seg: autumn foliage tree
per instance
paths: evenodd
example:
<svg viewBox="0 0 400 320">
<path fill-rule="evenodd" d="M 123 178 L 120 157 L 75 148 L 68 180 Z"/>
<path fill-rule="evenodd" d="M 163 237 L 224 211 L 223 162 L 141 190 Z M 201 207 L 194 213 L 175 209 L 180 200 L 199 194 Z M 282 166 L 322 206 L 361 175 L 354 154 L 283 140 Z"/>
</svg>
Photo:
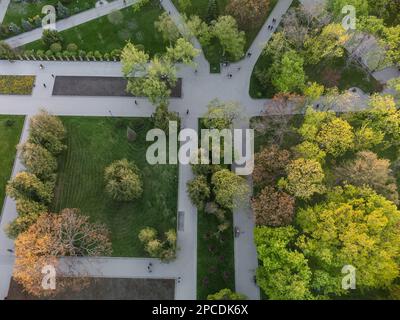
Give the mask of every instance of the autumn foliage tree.
<svg viewBox="0 0 400 320">
<path fill-rule="evenodd" d="M 230 0 L 226 10 L 231 15 L 236 19 L 238 23 L 241 28 L 246 30 L 254 28 L 262 24 L 263 23 L 270 6 L 270 0 Z"/>
<path fill-rule="evenodd" d="M 275 226 L 275 227 L 288 225 L 292 223 L 294 217 L 295 201 L 293 197 L 284 192 L 280 191 L 275 191 L 275 189 L 271 187 L 267 186 L 262 190 L 258 196 L 252 199 L 252 205 L 253 211 L 255 216 L 256 224 L 261 226 L 265 225 L 270 226 Z"/>
<path fill-rule="evenodd" d="M 286 150 L 280 150 L 276 145 L 272 145 L 272 146 L 264 148 L 260 152 L 255 154 L 255 166 L 253 172 L 253 180 L 256 185 L 261 188 L 266 185 L 271 185 L 277 182 L 280 177 L 284 175 L 286 166 L 290 163 L 290 152 Z"/>
<path fill-rule="evenodd" d="M 336 177 L 339 182 L 346 183 L 361 187 L 364 186 L 369 186 L 374 189 L 378 193 L 397 204 L 399 203 L 396 181 L 390 168 L 390 161 L 386 159 L 379 159 L 375 153 L 368 151 L 362 151 L 357 154 L 355 159 L 346 162 L 342 165 L 335 168 L 334 172 Z"/>
<path fill-rule="evenodd" d="M 52 214 L 46 213 L 41 215 L 33 225 L 25 232 L 20 234 L 15 242 L 15 253 L 16 257 L 14 273 L 14 279 L 23 286 L 26 291 L 36 296 L 42 296 L 54 294 L 64 289 L 69 283 L 62 281 L 62 271 L 58 268 L 58 264 L 59 257 L 68 256 L 102 256 L 111 254 L 111 243 L 109 239 L 109 233 L 104 225 L 90 223 L 88 217 L 79 213 L 77 209 L 65 209 L 59 214 Z M 56 291 L 43 290 L 42 285 L 42 268 L 47 265 L 51 265 L 58 269 Z"/>
</svg>

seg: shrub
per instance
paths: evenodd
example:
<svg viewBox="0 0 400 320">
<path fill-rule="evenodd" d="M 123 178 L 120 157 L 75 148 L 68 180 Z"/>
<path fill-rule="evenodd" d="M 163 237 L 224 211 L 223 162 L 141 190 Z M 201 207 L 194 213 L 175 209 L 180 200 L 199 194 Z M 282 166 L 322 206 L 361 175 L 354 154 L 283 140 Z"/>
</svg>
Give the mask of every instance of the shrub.
<svg viewBox="0 0 400 320">
<path fill-rule="evenodd" d="M 50 50 L 54 53 L 56 53 L 61 52 L 62 48 L 62 45 L 59 43 L 54 43 L 50 45 Z"/>
<path fill-rule="evenodd" d="M 45 30 L 43 31 L 42 40 L 43 44 L 48 48 L 54 43 L 58 43 L 62 44 L 63 42 L 63 38 L 60 34 L 60 33 L 55 30 Z"/>
<path fill-rule="evenodd" d="M 74 43 L 70 43 L 69 45 L 68 43 L 66 50 L 70 52 L 77 52 L 78 50 L 78 46 Z"/>
<path fill-rule="evenodd" d="M 140 197 L 143 191 L 142 186 L 142 182 L 139 175 L 139 170 L 133 162 L 129 162 L 125 159 L 116 161 L 109 166 L 105 170 L 106 192 L 113 200 L 120 201 L 131 201 Z"/>
</svg>

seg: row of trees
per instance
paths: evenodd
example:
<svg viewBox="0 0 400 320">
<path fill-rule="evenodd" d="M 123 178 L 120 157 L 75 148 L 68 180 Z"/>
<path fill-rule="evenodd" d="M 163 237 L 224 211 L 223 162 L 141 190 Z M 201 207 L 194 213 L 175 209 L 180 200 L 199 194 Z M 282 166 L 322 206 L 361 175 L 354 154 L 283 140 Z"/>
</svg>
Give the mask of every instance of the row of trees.
<svg viewBox="0 0 400 320">
<path fill-rule="evenodd" d="M 53 191 L 56 183 L 57 161 L 57 157 L 66 147 L 63 142 L 66 135 L 66 131 L 60 120 L 56 117 L 43 110 L 38 114 L 30 119 L 29 136 L 27 142 L 19 146 L 20 158 L 26 170 L 19 173 L 11 180 L 8 183 L 6 190 L 8 195 L 16 201 L 18 216 L 16 220 L 12 222 L 8 228 L 8 234 L 14 238 L 19 234 L 27 230 L 36 220 L 41 213 L 47 212 L 53 198 Z"/>
</svg>

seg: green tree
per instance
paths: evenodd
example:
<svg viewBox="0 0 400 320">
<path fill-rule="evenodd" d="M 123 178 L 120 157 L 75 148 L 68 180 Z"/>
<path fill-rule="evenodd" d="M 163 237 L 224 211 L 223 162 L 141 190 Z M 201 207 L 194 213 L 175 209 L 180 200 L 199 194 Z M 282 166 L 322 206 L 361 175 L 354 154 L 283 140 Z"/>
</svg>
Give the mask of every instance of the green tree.
<svg viewBox="0 0 400 320">
<path fill-rule="evenodd" d="M 186 37 L 190 39 L 190 38 L 194 37 L 193 36 L 197 38 L 202 46 L 208 46 L 213 36 L 210 29 L 209 25 L 205 22 L 201 20 L 201 18 L 195 15 L 188 18 L 190 19 L 186 18 L 185 21 L 189 31 L 189 35 Z"/>
<path fill-rule="evenodd" d="M 54 30 L 44 29 L 46 30 L 43 30 L 42 38 L 41 39 L 44 45 L 48 48 L 54 43 L 58 43 L 62 44 L 64 39 L 58 31 Z"/>
<path fill-rule="evenodd" d="M 382 41 L 385 47 L 387 60 L 391 63 L 399 65 L 400 63 L 400 25 L 392 27 L 389 27 L 384 29 L 383 33 L 383 37 Z"/>
<path fill-rule="evenodd" d="M 49 151 L 51 154 L 56 155 L 60 154 L 67 147 L 62 143 L 66 136 L 66 131 L 60 119 L 57 117 L 50 114 L 44 110 L 41 110 L 38 114 L 32 117 L 30 121 L 30 129 L 28 142 L 40 145 Z"/>
<path fill-rule="evenodd" d="M 218 292 L 214 294 L 211 294 L 207 296 L 207 300 L 246 300 L 246 296 L 242 294 L 234 292 L 229 289 L 223 289 Z"/>
<path fill-rule="evenodd" d="M 167 56 L 171 61 L 173 63 L 183 63 L 189 65 L 195 66 L 194 59 L 199 55 L 200 51 L 200 50 L 196 49 L 191 43 L 183 38 L 179 38 L 176 42 L 175 46 L 173 47 L 168 47 L 167 50 Z"/>
<path fill-rule="evenodd" d="M 207 112 L 204 116 L 202 120 L 203 126 L 209 129 L 215 129 L 220 130 L 227 129 L 231 128 L 234 121 L 240 120 L 240 115 L 242 114 L 242 110 L 241 106 L 237 103 L 232 101 L 228 102 L 223 102 L 218 99 L 215 99 L 209 103 Z"/>
<path fill-rule="evenodd" d="M 297 244 L 303 251 L 306 258 L 312 260 L 315 267 L 313 283 L 313 288 L 325 294 L 344 295 L 349 292 L 342 289 L 342 267 L 349 264 L 356 268 L 357 276 L 357 290 L 361 291 L 373 289 L 388 288 L 399 275 L 399 267 L 398 263 L 400 243 L 400 231 L 398 227 L 400 220 L 400 212 L 394 204 L 383 197 L 378 195 L 371 189 L 347 186 L 343 188 L 338 187 L 328 193 L 328 197 L 326 201 L 320 204 L 300 210 L 297 215 L 297 223 L 304 233 L 298 239 Z"/>
<path fill-rule="evenodd" d="M 400 98 L 400 76 L 399 78 L 395 78 L 388 81 L 388 87 L 396 92 L 396 97 L 399 98 Z M 1 53 L 1 49 L 0 47 L 0 51 Z"/>
<path fill-rule="evenodd" d="M 247 201 L 250 192 L 249 187 L 245 179 L 226 169 L 224 169 L 215 173 L 212 177 L 213 193 L 214 191 L 216 202 L 221 206 L 227 209 L 233 210 L 233 209 L 238 207 Z"/>
<path fill-rule="evenodd" d="M 160 15 L 158 20 L 154 22 L 156 30 L 160 32 L 162 35 L 165 41 L 169 41 L 171 43 L 176 41 L 180 36 L 180 32 L 175 23 L 171 17 L 167 12 L 165 12 Z"/>
<path fill-rule="evenodd" d="M 310 291 L 312 273 L 308 265 L 308 261 L 301 252 L 292 249 L 297 232 L 292 226 L 278 228 L 264 227 L 257 227 L 254 231 L 255 242 L 257 247 L 258 258 L 261 263 L 257 271 L 257 282 L 269 299 L 276 300 L 298 300 L 311 299 L 312 295 Z"/>
<path fill-rule="evenodd" d="M 281 60 L 276 60 L 271 67 L 270 72 L 272 83 L 278 91 L 285 93 L 289 93 L 293 92 L 302 91 L 304 87 L 306 78 L 305 72 L 303 68 L 304 62 L 303 58 L 294 51 L 288 51 L 282 56 Z"/>
<path fill-rule="evenodd" d="M 22 199 L 28 199 L 37 202 L 46 204 L 50 204 L 53 198 L 53 189 L 50 184 L 46 184 L 41 181 L 33 174 L 26 172 L 19 172 L 13 179 L 8 182 L 6 189 L 7 195 L 15 200 Z"/>
<path fill-rule="evenodd" d="M 44 179 L 45 180 L 53 178 L 54 180 L 54 175 L 57 168 L 57 162 L 55 157 L 46 149 L 40 145 L 35 144 L 27 142 L 19 147 L 21 152 L 20 157 L 23 164 L 27 170 L 31 173 L 35 175 L 40 179 Z"/>
<path fill-rule="evenodd" d="M 114 161 L 110 166 L 108 166 L 105 170 L 106 193 L 114 200 L 119 201 L 131 201 L 140 197 L 143 191 L 142 184 L 138 168 L 136 166 L 133 162 L 130 162 L 126 159 Z"/>
<path fill-rule="evenodd" d="M 298 158 L 302 158 L 311 160 L 315 160 L 322 164 L 324 163 L 326 156 L 326 152 L 320 149 L 320 147 L 315 143 L 309 141 L 305 141 L 295 147 L 294 148 L 295 153 Z"/>
<path fill-rule="evenodd" d="M 342 57 L 344 53 L 343 45 L 349 40 L 349 36 L 346 31 L 341 24 L 329 24 L 323 28 L 321 33 L 316 36 L 310 37 L 306 40 L 304 45 L 306 50 L 305 57 L 307 58 L 305 63 L 313 64 L 317 64 L 322 60 L 326 58 Z"/>
<path fill-rule="evenodd" d="M 287 173 L 287 178 L 282 178 L 278 183 L 279 187 L 286 189 L 290 193 L 296 197 L 307 200 L 308 199 L 315 194 L 321 194 L 325 192 L 325 186 L 323 185 L 324 175 L 321 165 L 318 161 L 314 160 L 309 160 L 301 158 L 294 160 L 288 165 L 286 169 Z"/>
<path fill-rule="evenodd" d="M 229 16 L 220 16 L 217 21 L 213 24 L 212 33 L 219 41 L 223 50 L 223 56 L 228 53 L 234 60 L 240 59 L 244 54 L 244 47 L 246 42 L 245 37 L 245 33 L 238 30 L 237 22 L 233 17 Z"/>
<path fill-rule="evenodd" d="M 162 103 L 156 108 L 155 112 L 152 116 L 154 123 L 155 128 L 158 128 L 162 130 L 167 133 L 169 132 L 169 122 L 174 121 L 178 122 L 179 121 L 179 117 L 176 113 L 168 111 L 168 107 L 166 104 Z"/>
<path fill-rule="evenodd" d="M 354 135 L 353 130 L 350 124 L 346 121 L 339 118 L 335 118 L 330 121 L 326 123 L 322 124 L 321 129 L 320 129 L 316 140 L 324 151 L 332 156 L 337 157 L 343 155 L 345 152 L 354 148 Z"/>
<path fill-rule="evenodd" d="M 309 102 L 312 102 L 318 100 L 323 94 L 325 90 L 324 86 L 319 84 L 315 82 L 312 82 L 305 86 L 303 92 L 304 94 L 307 98 Z"/>
<path fill-rule="evenodd" d="M 187 183 L 188 193 L 190 197 L 193 204 L 200 210 L 204 208 L 205 202 L 209 199 L 211 192 L 210 187 L 208 184 L 207 179 L 204 175 L 199 175 L 193 180 Z"/>
</svg>

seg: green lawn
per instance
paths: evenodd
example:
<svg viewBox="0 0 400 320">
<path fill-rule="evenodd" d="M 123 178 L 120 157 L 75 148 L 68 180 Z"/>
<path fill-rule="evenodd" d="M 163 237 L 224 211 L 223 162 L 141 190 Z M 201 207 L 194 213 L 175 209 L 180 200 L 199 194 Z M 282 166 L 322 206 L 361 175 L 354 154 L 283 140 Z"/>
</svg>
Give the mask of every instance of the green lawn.
<svg viewBox="0 0 400 320">
<path fill-rule="evenodd" d="M 70 43 L 74 43 L 78 46 L 79 50 L 84 50 L 88 52 L 97 50 L 103 53 L 109 53 L 114 49 L 122 49 L 129 39 L 136 44 L 141 44 L 148 53 L 152 55 L 157 53 L 164 52 L 167 44 L 163 42 L 162 35 L 154 28 L 154 23 L 163 12 L 158 5 L 154 5 L 150 3 L 142 8 L 140 11 L 135 13 L 131 7 L 124 9 L 120 11 L 116 11 L 108 15 L 64 31 L 61 33 L 64 38 L 64 49 Z M 24 46 L 25 49 L 40 49 L 47 50 L 40 40 Z"/>
<path fill-rule="evenodd" d="M 0 115 L 0 182 L 0 208 L 2 208 L 4 203 L 5 195 L 5 187 L 7 183 L 11 176 L 11 173 L 16 154 L 16 146 L 18 145 L 24 121 L 24 116 L 12 116 Z"/>
<path fill-rule="evenodd" d="M 219 222 L 215 215 L 208 214 L 199 210 L 198 216 L 197 271 L 197 299 L 206 299 L 209 294 L 215 293 L 222 289 L 228 288 L 235 292 L 234 248 L 233 227 L 233 216 L 230 215 L 229 220 L 231 223 L 231 227 L 221 235 L 221 240 L 217 240 L 213 235 L 216 231 Z"/>
<path fill-rule="evenodd" d="M 59 0 L 51 0 L 19 1 L 11 0 L 7 10 L 4 18 L 3 25 L 7 25 L 11 23 L 14 23 L 20 27 L 21 27 L 21 19 L 28 20 L 38 15 L 45 16 L 41 14 L 42 8 L 46 5 L 51 5 L 56 6 Z M 89 9 L 94 8 L 97 0 L 74 0 L 69 3 L 62 4 L 70 10 L 70 16 L 78 12 Z M 9 34 L 8 37 L 13 36 L 13 34 Z"/>
<path fill-rule="evenodd" d="M 20 76 L 2 75 L 0 78 L 0 94 L 9 95 L 29 95 L 32 93 L 33 87 L 35 80 L 35 76 Z"/>
<path fill-rule="evenodd" d="M 53 209 L 57 212 L 64 208 L 79 208 L 85 214 L 89 215 L 92 221 L 105 223 L 111 231 L 111 238 L 113 246 L 113 256 L 126 257 L 142 257 L 147 256 L 138 238 L 139 231 L 146 226 L 154 227 L 161 233 L 176 227 L 178 169 L 177 165 L 166 165 L 152 166 L 148 164 L 145 157 L 147 148 L 151 143 L 145 141 L 146 132 L 154 127 L 149 118 L 119 118 L 61 117 L 68 132 L 67 144 L 68 149 L 60 158 L 59 172 Z M 142 173 L 143 185 L 143 198 L 130 203 L 121 203 L 110 200 L 104 192 L 104 170 L 111 162 L 125 158 L 134 161 Z M 126 129 L 129 122 L 138 135 L 136 141 L 128 142 L 126 136 Z"/>
</svg>

